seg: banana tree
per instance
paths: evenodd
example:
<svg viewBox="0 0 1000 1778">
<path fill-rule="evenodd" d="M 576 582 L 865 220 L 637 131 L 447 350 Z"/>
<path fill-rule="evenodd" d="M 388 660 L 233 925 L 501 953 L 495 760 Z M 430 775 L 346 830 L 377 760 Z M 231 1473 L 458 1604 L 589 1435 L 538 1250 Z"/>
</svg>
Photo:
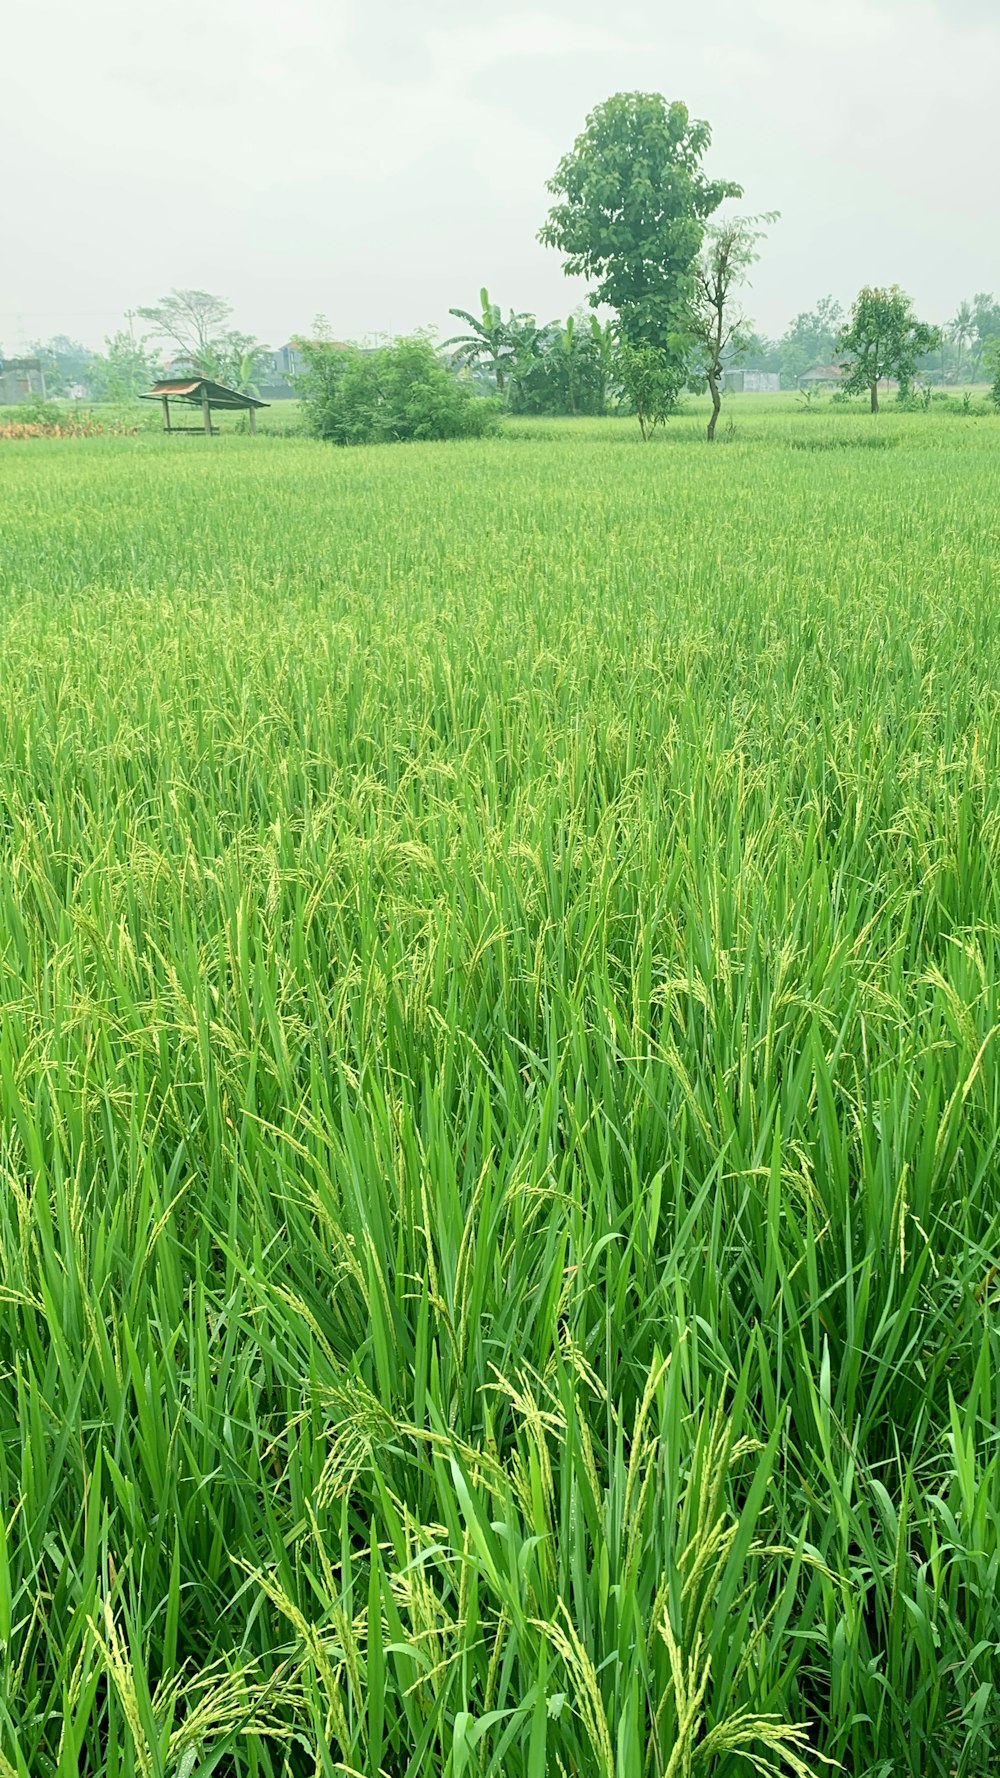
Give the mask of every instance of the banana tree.
<svg viewBox="0 0 1000 1778">
<path fill-rule="evenodd" d="M 589 316 L 589 326 L 596 364 L 596 377 L 598 406 L 597 411 L 602 414 L 606 411 L 608 397 L 615 375 L 616 341 L 613 323 L 609 320 L 601 324 L 595 314 Z"/>
<path fill-rule="evenodd" d="M 511 312 L 507 320 L 503 319 L 499 305 L 491 301 L 487 290 L 484 286 L 480 292 L 480 312 L 478 316 L 468 311 L 452 307 L 448 312 L 466 323 L 471 331 L 444 341 L 445 346 L 457 348 L 456 356 L 464 365 L 485 367 L 493 377 L 498 394 L 506 399 L 509 378 L 519 345 L 518 332 L 527 322 L 534 326 L 534 317 Z"/>
</svg>

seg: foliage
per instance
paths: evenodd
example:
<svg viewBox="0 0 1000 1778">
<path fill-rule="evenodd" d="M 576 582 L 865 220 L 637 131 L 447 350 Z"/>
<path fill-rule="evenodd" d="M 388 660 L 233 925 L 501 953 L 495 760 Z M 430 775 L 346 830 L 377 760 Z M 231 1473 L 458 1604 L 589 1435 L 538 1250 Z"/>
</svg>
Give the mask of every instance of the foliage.
<svg viewBox="0 0 1000 1778">
<path fill-rule="evenodd" d="M 444 342 L 446 348 L 457 347 L 456 358 L 460 364 L 485 368 L 497 393 L 504 398 L 508 389 L 508 378 L 518 360 L 531 352 L 537 327 L 533 316 L 511 310 L 505 322 L 499 306 L 490 300 L 487 288 L 483 287 L 480 292 L 480 312 L 478 316 L 459 308 L 449 309 L 450 314 L 466 322 L 470 330 L 467 334 L 455 336 Z"/>
<path fill-rule="evenodd" d="M 27 403 L 18 408 L 18 419 L 0 418 L 0 439 L 9 441 L 37 438 L 93 438 L 107 435 L 128 436 L 134 435 L 140 430 L 136 422 L 95 419 L 89 412 L 66 414 L 48 404 L 38 403 L 25 415 Z"/>
<path fill-rule="evenodd" d="M 721 404 L 721 387 L 725 362 L 736 363 L 746 354 L 749 341 L 749 323 L 736 301 L 736 293 L 745 282 L 749 269 L 758 257 L 757 246 L 766 236 L 759 224 L 776 221 L 776 212 L 754 217 L 736 217 L 708 228 L 705 246 L 694 267 L 692 295 L 687 306 L 684 323 L 689 339 L 689 367 L 693 387 L 708 388 L 713 402 L 707 429 L 708 442 L 714 441 Z"/>
<path fill-rule="evenodd" d="M 34 340 L 28 347 L 29 355 L 38 357 L 42 364 L 48 397 L 67 397 L 75 388 L 82 387 L 92 394 L 91 373 L 94 355 L 85 345 L 65 335 L 56 335 L 46 341 Z"/>
<path fill-rule="evenodd" d="M 960 380 L 968 368 L 975 378 L 987 368 L 994 342 L 1000 339 L 1000 305 L 991 293 L 979 292 L 970 300 L 963 300 L 948 328 L 948 335 L 957 348 L 954 374 Z"/>
<path fill-rule="evenodd" d="M 687 375 L 683 354 L 679 342 L 666 349 L 623 339 L 619 346 L 617 361 L 618 374 L 626 402 L 638 419 L 643 440 L 650 439 L 658 426 L 678 410 Z"/>
<path fill-rule="evenodd" d="M 987 374 L 991 377 L 990 400 L 992 405 L 996 411 L 1000 413 L 1000 334 L 988 339 L 984 355 L 984 364 Z"/>
<path fill-rule="evenodd" d="M 541 415 L 598 415 L 606 412 L 617 381 L 617 361 L 613 325 L 585 312 L 568 316 L 565 323 L 555 322 L 536 328 L 529 349 L 518 351 L 512 360 L 509 390 L 509 404 L 513 413 Z"/>
<path fill-rule="evenodd" d="M 231 305 L 220 297 L 200 290 L 174 289 L 155 305 L 138 309 L 138 315 L 151 323 L 156 334 L 176 348 L 180 358 L 200 374 L 246 393 L 258 393 L 258 379 L 269 355 L 267 347 L 253 336 L 244 334 L 230 327 Z"/>
<path fill-rule="evenodd" d="M 155 304 L 137 309 L 138 315 L 150 323 L 159 337 L 169 342 L 194 364 L 214 350 L 226 334 L 232 311 L 231 305 L 218 295 L 195 289 L 174 289 Z"/>
<path fill-rule="evenodd" d="M 701 164 L 712 138 L 708 123 L 691 119 L 685 104 L 667 103 L 661 95 L 634 92 L 615 94 L 589 114 L 585 128 L 547 186 L 556 200 L 538 238 L 563 253 L 565 272 L 595 280 L 590 304 L 610 306 L 618 318 L 619 335 L 634 347 L 647 346 L 666 352 L 678 326 L 677 315 L 689 295 L 692 269 L 701 246 L 706 222 L 726 197 L 741 195 L 739 186 L 705 177 Z"/>
<path fill-rule="evenodd" d="M 93 355 L 88 368 L 88 378 L 92 399 L 99 402 L 125 402 L 134 400 L 148 388 L 157 375 L 158 367 L 146 340 L 136 340 L 131 331 L 122 329 L 105 339 L 106 353 Z"/>
<path fill-rule="evenodd" d="M 269 349 L 253 336 L 231 330 L 204 359 L 199 368 L 225 385 L 243 393 L 259 395 L 259 381 L 271 360 Z"/>
<path fill-rule="evenodd" d="M 842 305 L 830 295 L 818 299 L 815 310 L 800 312 L 788 327 L 781 343 L 782 368 L 799 376 L 814 366 L 830 364 L 834 356 L 837 338 L 844 319 Z"/>
<path fill-rule="evenodd" d="M 300 342 L 307 369 L 301 385 L 309 428 L 317 436 L 341 444 L 377 443 L 481 436 L 497 428 L 496 403 L 477 394 L 450 371 L 427 338 L 419 335 L 397 339 L 392 345 L 365 350 L 315 340 Z"/>
<path fill-rule="evenodd" d="M 917 320 L 909 297 L 896 285 L 887 288 L 865 287 L 855 300 L 849 317 L 837 336 L 837 352 L 847 371 L 843 386 L 848 393 L 869 392 L 872 412 L 878 412 L 878 384 L 885 377 L 895 377 L 903 391 L 909 390 L 921 359 L 940 342 L 940 330 Z"/>
<path fill-rule="evenodd" d="M 486 388 L 496 389 L 512 412 L 524 415 L 565 414 L 597 415 L 606 412 L 616 380 L 616 348 L 613 324 L 584 311 L 568 316 L 565 322 L 539 323 L 532 313 L 511 309 L 505 322 L 499 305 L 492 302 L 485 287 L 481 292 L 481 316 L 457 308 L 449 311 L 469 324 L 471 332 L 445 341 L 445 348 L 457 348 L 454 362 L 475 372 Z"/>
<path fill-rule="evenodd" d="M 0 613 L 0 1767 L 6 1778 L 432 1778 L 747 1778 L 755 1771 L 902 1778 L 989 1778 L 1000 1741 L 1000 1278 L 1000 610 L 994 598 L 997 420 L 796 412 L 793 397 L 720 463 L 679 426 L 653 456 L 616 420 L 537 426 L 538 438 L 370 454 L 272 438 L 39 440 L 5 460 Z"/>
</svg>

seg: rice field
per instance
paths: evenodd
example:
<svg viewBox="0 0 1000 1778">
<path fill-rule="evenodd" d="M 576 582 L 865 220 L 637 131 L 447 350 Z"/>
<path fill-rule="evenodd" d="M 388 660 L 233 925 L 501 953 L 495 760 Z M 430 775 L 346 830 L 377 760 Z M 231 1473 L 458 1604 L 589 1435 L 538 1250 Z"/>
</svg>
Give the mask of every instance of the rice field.
<svg viewBox="0 0 1000 1778">
<path fill-rule="evenodd" d="M 122 438 L 9 444 L 0 461 L 0 1771 L 1 1778 L 333 1778 L 733 1778 L 753 1772 L 887 1778 L 981 1778 L 995 1770 L 1000 1718 L 1000 545 L 1000 420 L 755 410 L 747 398 L 731 439 L 707 450 L 694 415 L 645 448 L 626 422 L 524 425 L 500 441 L 343 452 L 297 439 Z"/>
</svg>

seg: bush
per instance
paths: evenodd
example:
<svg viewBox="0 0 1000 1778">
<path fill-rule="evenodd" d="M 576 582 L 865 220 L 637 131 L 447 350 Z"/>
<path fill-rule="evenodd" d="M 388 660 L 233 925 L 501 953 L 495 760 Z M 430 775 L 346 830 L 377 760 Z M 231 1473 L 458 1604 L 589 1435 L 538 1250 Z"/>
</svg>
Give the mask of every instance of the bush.
<svg viewBox="0 0 1000 1778">
<path fill-rule="evenodd" d="M 353 444 L 478 437 L 499 429 L 498 402 L 478 395 L 446 367 L 427 338 L 418 335 L 398 339 L 390 345 L 369 350 L 317 341 L 302 343 L 307 369 L 300 383 L 308 428 L 313 435 L 341 444 Z"/>
</svg>

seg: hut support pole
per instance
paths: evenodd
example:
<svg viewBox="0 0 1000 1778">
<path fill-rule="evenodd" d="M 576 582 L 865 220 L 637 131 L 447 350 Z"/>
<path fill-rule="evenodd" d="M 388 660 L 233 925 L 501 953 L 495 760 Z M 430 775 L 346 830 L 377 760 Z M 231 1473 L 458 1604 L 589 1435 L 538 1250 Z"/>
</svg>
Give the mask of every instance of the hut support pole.
<svg viewBox="0 0 1000 1778">
<path fill-rule="evenodd" d="M 202 393 L 202 405 L 204 429 L 207 435 L 211 435 L 212 428 L 211 419 L 211 411 L 207 391 L 203 386 Z"/>
<path fill-rule="evenodd" d="M 252 436 L 256 433 L 256 410 L 251 406 L 248 411 L 249 413 L 249 431 Z"/>
<path fill-rule="evenodd" d="M 163 413 L 164 417 L 163 424 L 164 431 L 169 433 L 171 429 L 169 401 L 165 395 L 162 399 Z"/>
</svg>

